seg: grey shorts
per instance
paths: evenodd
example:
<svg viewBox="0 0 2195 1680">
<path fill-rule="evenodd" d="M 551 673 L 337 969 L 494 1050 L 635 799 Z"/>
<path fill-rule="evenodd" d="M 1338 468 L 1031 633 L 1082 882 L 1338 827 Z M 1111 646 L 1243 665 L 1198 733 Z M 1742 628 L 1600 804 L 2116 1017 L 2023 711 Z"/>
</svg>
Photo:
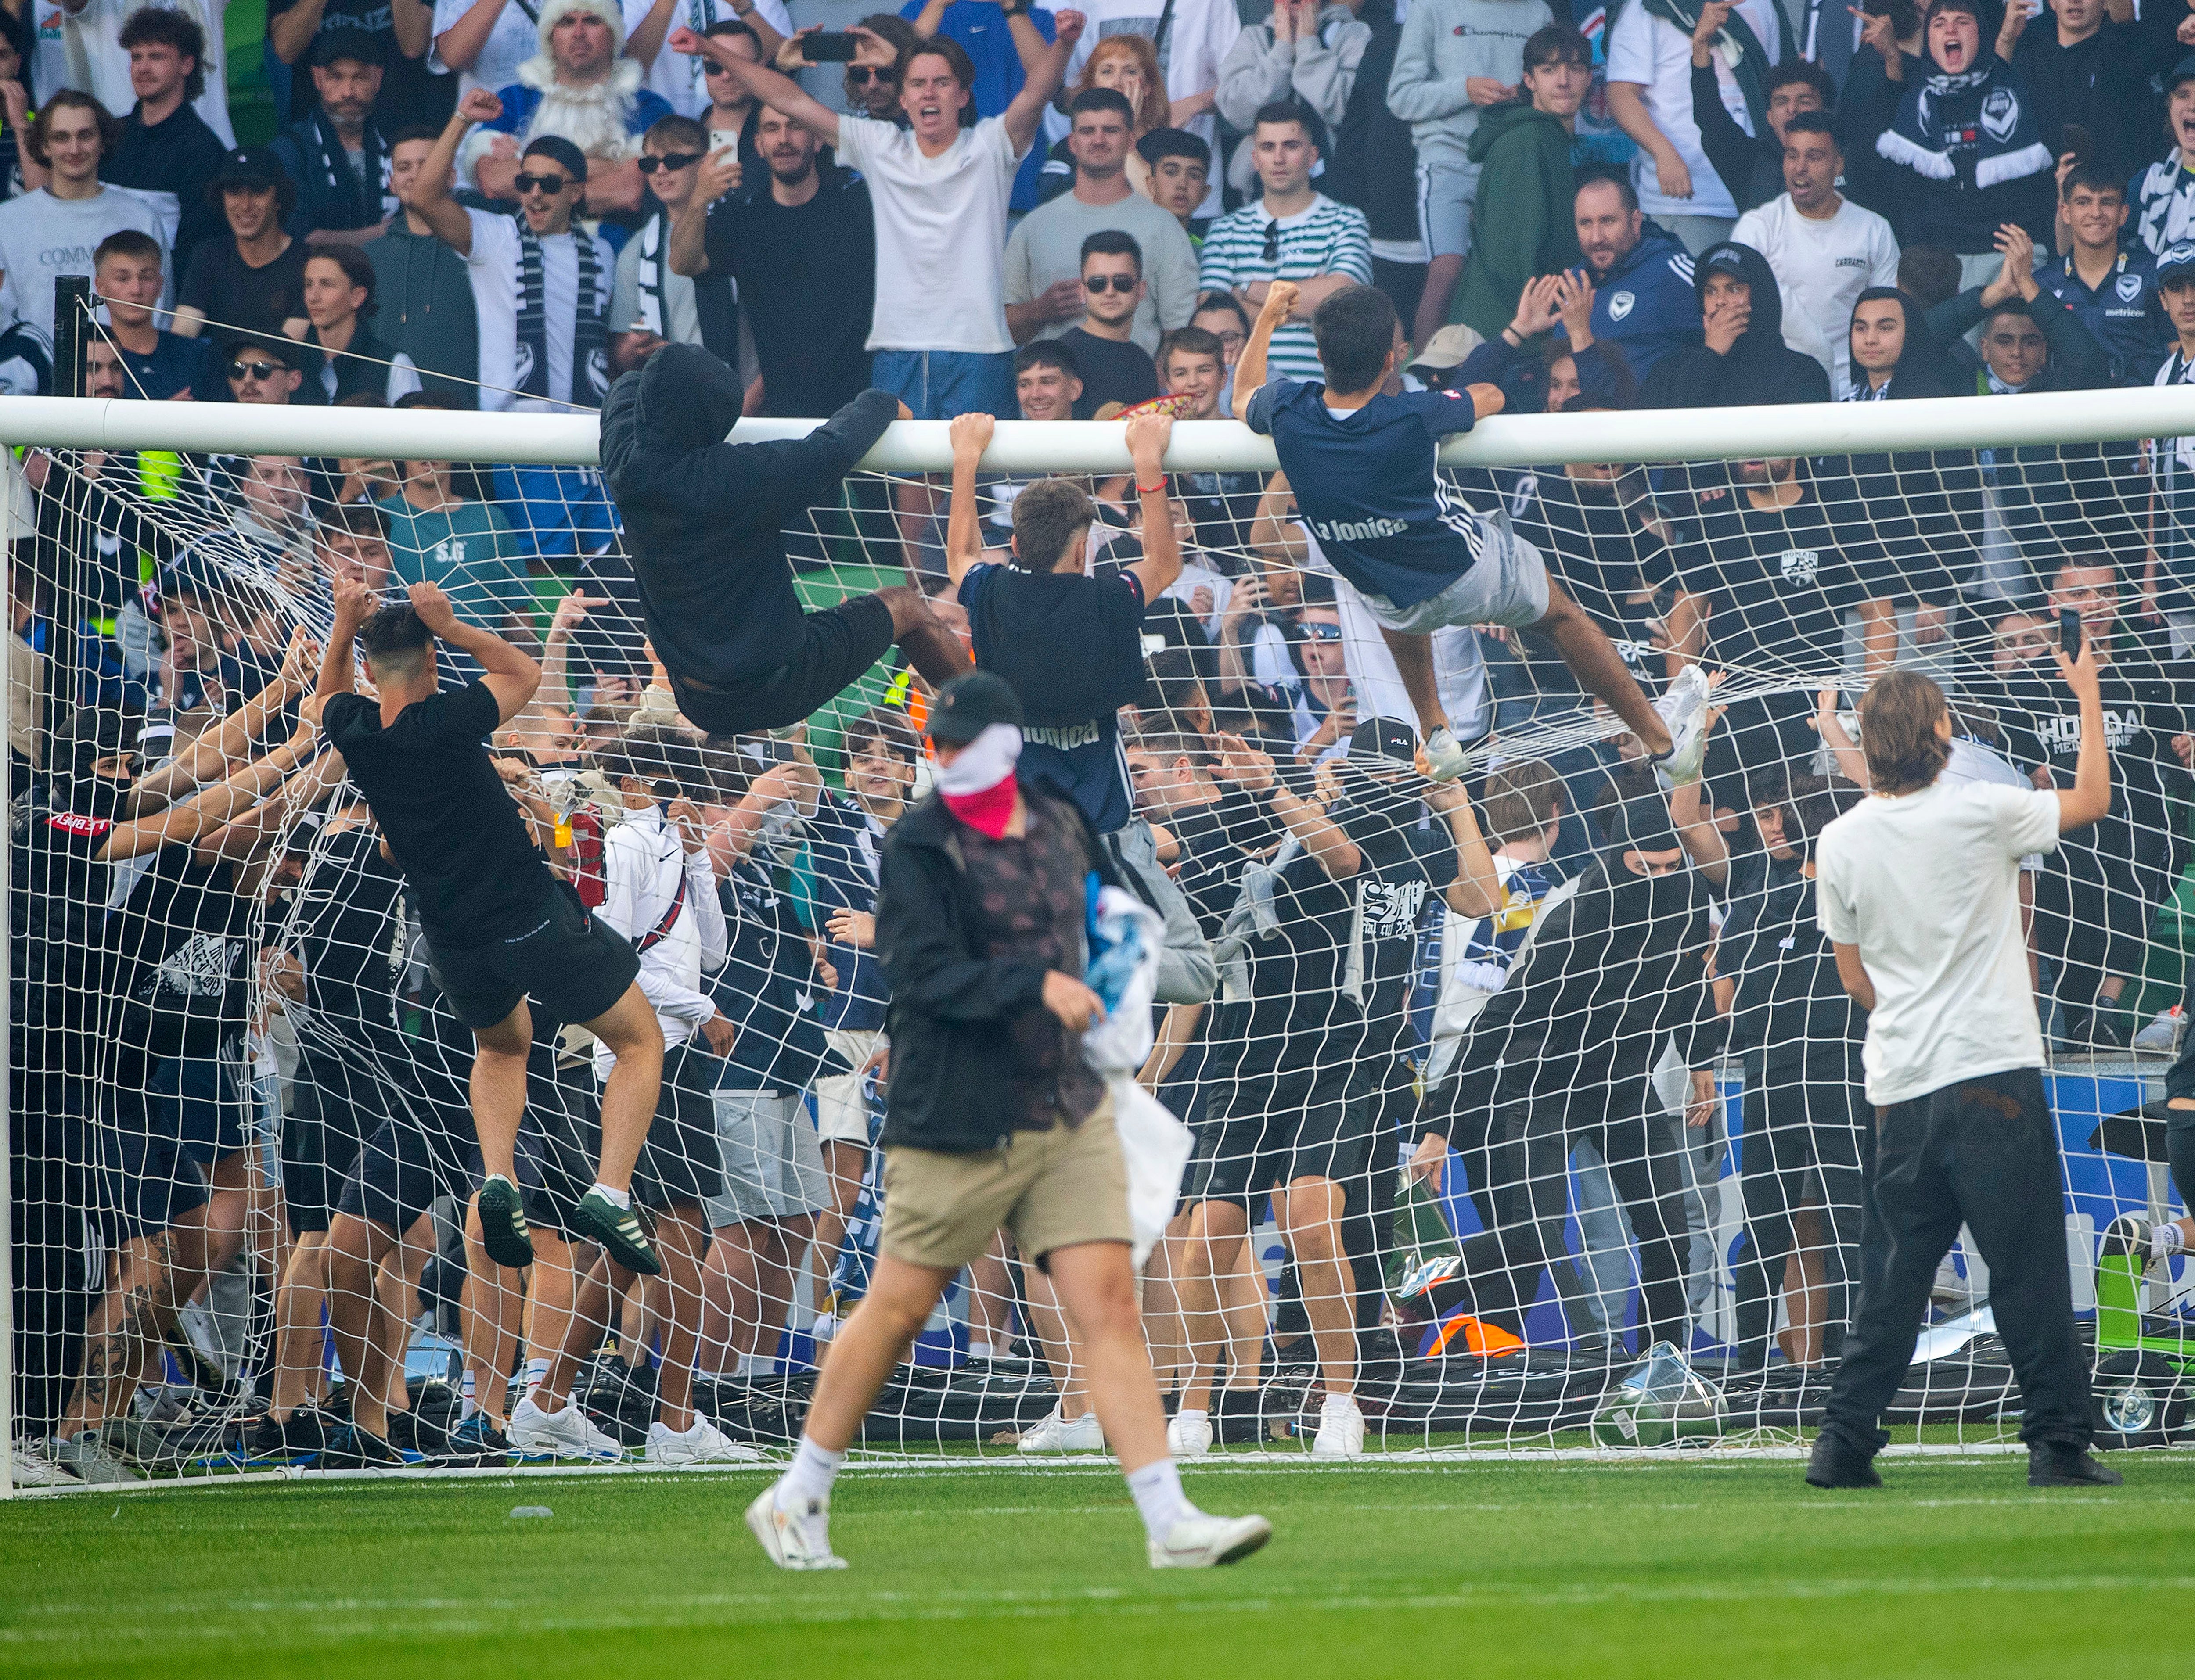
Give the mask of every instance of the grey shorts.
<svg viewBox="0 0 2195 1680">
<path fill-rule="evenodd" d="M 798 1094 L 721 1090 L 714 1093 L 715 1124 L 723 1177 L 723 1194 L 703 1200 L 705 1221 L 712 1230 L 751 1220 L 792 1217 L 817 1212 L 828 1203 L 827 1184 L 815 1131 Z"/>
<path fill-rule="evenodd" d="M 822 1142 L 850 1142 L 866 1148 L 872 1140 L 869 1106 L 863 1094 L 864 1076 L 860 1071 L 884 1038 L 880 1030 L 826 1029 L 826 1038 L 832 1052 L 856 1070 L 850 1073 L 829 1075 L 817 1079 L 814 1086 L 817 1106 L 817 1131 Z"/>
<path fill-rule="evenodd" d="M 1485 539 L 1478 561 L 1439 592 L 1407 607 L 1398 607 L 1384 597 L 1366 592 L 1363 597 L 1376 621 L 1386 628 L 1406 633 L 1429 633 L 1440 628 L 1495 624 L 1519 629 L 1535 624 L 1547 614 L 1551 581 L 1538 549 L 1495 521 L 1481 519 L 1479 526 Z"/>
<path fill-rule="evenodd" d="M 1420 233 L 1431 257 L 1466 256 L 1470 246 L 1472 222 L 1481 166 L 1437 155 L 1417 164 L 1417 204 Z"/>
</svg>

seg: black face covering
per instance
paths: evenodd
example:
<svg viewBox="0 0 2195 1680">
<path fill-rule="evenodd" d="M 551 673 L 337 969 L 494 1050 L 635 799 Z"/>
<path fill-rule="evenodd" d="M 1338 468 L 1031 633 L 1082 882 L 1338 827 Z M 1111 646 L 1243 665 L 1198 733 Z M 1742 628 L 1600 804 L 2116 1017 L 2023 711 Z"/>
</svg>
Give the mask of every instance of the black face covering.
<svg viewBox="0 0 2195 1680">
<path fill-rule="evenodd" d="M 117 780 L 96 774 L 89 760 L 82 762 L 60 790 L 57 805 L 72 814 L 102 823 L 112 822 L 132 785 L 132 780 Z"/>
</svg>

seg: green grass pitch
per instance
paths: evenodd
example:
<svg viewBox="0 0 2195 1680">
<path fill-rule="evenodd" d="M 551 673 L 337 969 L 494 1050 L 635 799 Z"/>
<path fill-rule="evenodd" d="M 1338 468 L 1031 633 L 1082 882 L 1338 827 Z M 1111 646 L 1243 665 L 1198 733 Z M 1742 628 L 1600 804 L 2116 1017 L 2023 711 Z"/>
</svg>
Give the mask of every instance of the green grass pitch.
<svg viewBox="0 0 2195 1680">
<path fill-rule="evenodd" d="M 784 1575 L 766 1565 L 740 1520 L 763 1475 L 270 1484 L 0 1503 L 0 1674 L 466 1677 L 957 1676 L 1318 1677 L 1432 1675 L 1682 1677 L 2077 1677 L 2181 1665 L 2195 1574 L 2195 1457 L 2121 1453 L 2123 1489 L 2031 1492 L 2022 1456 L 1884 1461 L 1884 1491 L 1822 1494 L 1801 1487 L 1796 1462 L 1517 1463 L 1378 1469 L 1190 1470 L 1190 1495 L 1215 1510 L 1262 1510 L 1276 1525 L 1273 1545 L 1239 1567 L 1201 1574 L 1149 1572 L 1126 1490 L 1103 1470 L 849 1474 L 834 1503 L 833 1540 L 853 1567 L 832 1575 Z M 548 1520 L 513 1520 L 516 1505 L 550 1506 Z"/>
</svg>

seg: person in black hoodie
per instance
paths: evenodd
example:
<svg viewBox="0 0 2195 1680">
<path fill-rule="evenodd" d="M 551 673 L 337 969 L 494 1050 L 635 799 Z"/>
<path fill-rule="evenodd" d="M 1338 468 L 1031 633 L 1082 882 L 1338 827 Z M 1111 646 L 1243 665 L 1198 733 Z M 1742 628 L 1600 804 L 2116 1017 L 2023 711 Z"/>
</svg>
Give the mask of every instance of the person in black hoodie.
<svg viewBox="0 0 2195 1680">
<path fill-rule="evenodd" d="M 867 389 L 805 438 L 748 444 L 726 441 L 745 399 L 737 373 L 700 346 L 671 343 L 614 383 L 602 408 L 600 463 L 623 521 L 652 642 L 666 669 L 682 714 L 710 734 L 749 733 L 798 723 L 845 689 L 896 642 L 920 676 L 937 687 L 969 669 L 966 655 L 913 586 L 892 586 L 811 614 L 802 612 L 781 533 L 810 503 L 835 502 L 839 482 L 906 408 L 886 392 Z"/>
<path fill-rule="evenodd" d="M 1825 1236 L 1823 1274 L 1829 1289 L 1818 1355 L 1835 1357 L 1859 1279 L 1858 1240 L 1868 1119 L 1859 1058 L 1866 1018 L 1842 988 L 1829 941 L 1817 925 L 1812 852 L 1815 836 L 1859 797 L 1852 788 L 1835 789 L 1810 777 L 1795 777 L 1779 808 L 1781 847 L 1795 855 L 1744 908 L 1750 912 L 1741 929 L 1737 915 L 1725 924 L 1717 968 L 1737 981 L 1730 1026 L 1731 1046 L 1744 1054 L 1743 1172 L 1749 1248 L 1738 1269 L 1739 1354 L 1747 1366 L 1767 1363 L 1772 1308 L 1790 1254 L 1800 1246 L 1794 1214 L 1817 1194 Z"/>
<path fill-rule="evenodd" d="M 1656 363 L 1641 387 L 1642 407 L 1672 408 L 1829 401 L 1831 394 L 1827 372 L 1815 358 L 1788 348 L 1783 338 L 1781 292 L 1767 258 L 1747 245 L 1725 240 L 1707 249 L 1695 265 L 1695 285 L 1701 308 L 1704 342 L 1671 352 Z"/>
<path fill-rule="evenodd" d="M 1378 255 L 1378 245 L 1409 245 L 1420 239 L 1415 189 L 1416 153 L 1409 126 L 1390 110 L 1386 95 L 1402 27 L 1392 0 L 1365 0 L 1357 19 L 1371 29 L 1342 118 L 1334 129 L 1333 153 L 1322 180 L 1322 190 L 1337 201 L 1364 210 L 1375 247 L 1372 260 L 1374 284 L 1391 296 L 1401 321 L 1414 321 L 1425 283 L 1426 266 L 1422 262 L 1405 263 Z"/>
<path fill-rule="evenodd" d="M 1910 634 L 1922 646 L 1944 641 L 1958 584 L 1979 560 L 1975 540 L 1981 520 L 1980 480 L 1972 451 L 1940 450 L 1865 453 L 1822 464 L 1829 476 L 1842 483 L 1846 492 L 1829 509 L 1840 547 L 1884 580 L 1887 595 L 1914 607 Z M 1849 324 L 1854 387 L 1846 400 L 1858 403 L 1948 395 L 1945 365 L 1917 303 L 1896 287 L 1867 289 L 1855 302 Z"/>
<path fill-rule="evenodd" d="M 880 1250 L 868 1290 L 832 1340 L 792 1465 L 746 1509 L 746 1523 L 774 1563 L 799 1569 L 844 1568 L 829 1546 L 829 1497 L 836 1473 L 874 1401 L 953 1277 L 1006 1228 L 1023 1257 L 1046 1271 L 1069 1318 L 1097 1411 L 1145 1523 L 1154 1568 L 1213 1567 L 1249 1555 L 1270 1536 L 1264 1518 L 1211 1518 L 1188 1503 L 1167 1447 L 1166 1422 L 1138 1316 L 1126 1165 L 1105 1082 L 1085 1061 L 1080 1035 L 1106 1011 L 1087 984 L 1086 880 L 1120 884 L 1108 857 L 1075 805 L 1018 780 L 1022 706 L 1004 679 L 979 670 L 941 690 L 927 722 L 938 765 L 936 791 L 891 828 L 883 844 L 876 946 L 889 981 L 892 1062 L 884 1132 L 886 1196 Z"/>
<path fill-rule="evenodd" d="M 1473 1024 L 1458 1073 L 1496 1063 L 1489 1172 L 1498 1222 L 1415 1287 L 1443 1316 L 1465 1303 L 1496 1326 L 1518 1336 L 1547 1265 L 1564 1258 L 1570 1149 L 1581 1138 L 1599 1147 L 1638 1242 L 1639 1352 L 1658 1340 L 1690 1346 L 1680 1230 L 1668 1221 L 1682 1194 L 1679 1157 L 1653 1147 L 1660 1101 L 1651 1077 L 1655 1062 L 1671 1037 L 1692 1072 L 1686 1125 L 1708 1125 L 1714 1099 L 1710 1066 L 1725 1035 L 1708 985 L 1708 895 L 1702 873 L 1690 866 L 1659 788 L 1630 779 L 1599 814 L 1607 843 L 1572 895 L 1541 920 L 1534 941 Z"/>
</svg>

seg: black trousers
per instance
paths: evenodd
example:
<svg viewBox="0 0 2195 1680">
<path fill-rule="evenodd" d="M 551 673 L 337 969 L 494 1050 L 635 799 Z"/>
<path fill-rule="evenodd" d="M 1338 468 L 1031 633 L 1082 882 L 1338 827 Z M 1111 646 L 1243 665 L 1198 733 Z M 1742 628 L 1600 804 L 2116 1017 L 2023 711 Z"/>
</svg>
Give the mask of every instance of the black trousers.
<svg viewBox="0 0 2195 1680">
<path fill-rule="evenodd" d="M 2064 1233 L 2063 1181 L 2055 1128 L 2037 1069 L 2016 1069 L 1956 1083 L 1910 1101 L 1879 1109 L 1873 1165 L 1866 1183 L 1862 1243 L 1863 1291 L 1826 1407 L 1824 1431 L 1869 1454 L 1887 1441 L 1876 1421 L 1899 1387 L 1912 1356 L 1938 1265 L 1966 1223 L 1990 1270 L 1990 1297 L 1997 1326 L 2023 1392 L 2023 1441 L 2085 1448 L 2091 1438 L 2089 1369 L 2076 1335 Z"/>
<path fill-rule="evenodd" d="M 1743 1108 L 1742 1183 L 1747 1211 L 1747 1245 L 1736 1269 L 1738 1351 L 1742 1363 L 1759 1366 L 1769 1360 L 1774 1305 L 1790 1254 L 1800 1246 L 1793 1215 L 1806 1200 L 1811 1181 L 1818 1185 L 1825 1240 L 1823 1266 L 1826 1293 L 1823 1351 L 1831 1360 L 1839 1355 L 1859 1283 L 1864 1159 L 1872 1136 L 1873 1112 L 1865 1102 L 1858 1061 L 1840 1054 L 1765 1066 L 1758 1056 L 1749 1057 Z"/>
<path fill-rule="evenodd" d="M 1569 1157 L 1574 1140 L 1590 1140 L 1600 1150 L 1636 1240 L 1639 1293 L 1639 1350 L 1664 1339 L 1683 1349 L 1689 1346 L 1689 1316 L 1684 1282 L 1684 1232 L 1670 1225 L 1664 1211 L 1681 1205 L 1682 1165 L 1673 1151 L 1656 1148 L 1650 1113 L 1659 1113 L 1659 1100 L 1643 1067 L 1611 1071 L 1604 1083 L 1500 1105 L 1494 1110 L 1485 1157 L 1486 1190 L 1495 1216 L 1488 1229 L 1462 1244 L 1463 1267 L 1457 1280 L 1480 1317 L 1519 1338 L 1545 1270 L 1568 1259 L 1563 1233 L 1569 1210 Z M 1436 1294 L 1435 1303 L 1444 1312 L 1455 1303 Z"/>
</svg>

